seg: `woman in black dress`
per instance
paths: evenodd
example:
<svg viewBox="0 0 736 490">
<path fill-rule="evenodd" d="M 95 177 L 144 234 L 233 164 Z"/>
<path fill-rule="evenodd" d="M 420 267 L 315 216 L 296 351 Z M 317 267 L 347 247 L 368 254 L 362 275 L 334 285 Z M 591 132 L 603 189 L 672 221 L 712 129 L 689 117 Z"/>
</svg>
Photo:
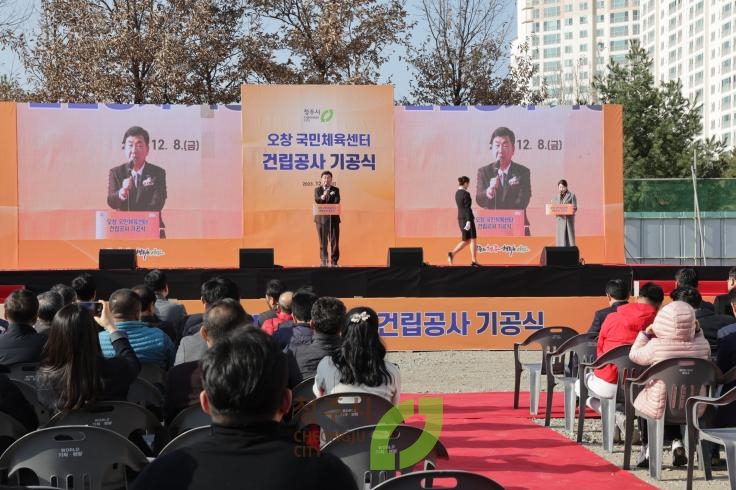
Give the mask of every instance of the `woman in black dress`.
<svg viewBox="0 0 736 490">
<path fill-rule="evenodd" d="M 458 210 L 458 223 L 461 231 L 462 239 L 454 248 L 452 251 L 448 252 L 448 263 L 451 265 L 456 254 L 469 244 L 472 262 L 471 266 L 478 266 L 476 251 L 476 238 L 477 236 L 473 212 L 471 207 L 472 201 L 470 194 L 467 190 L 470 181 L 467 176 L 458 177 L 458 182 L 459 186 L 455 195 L 455 199 Z"/>
</svg>

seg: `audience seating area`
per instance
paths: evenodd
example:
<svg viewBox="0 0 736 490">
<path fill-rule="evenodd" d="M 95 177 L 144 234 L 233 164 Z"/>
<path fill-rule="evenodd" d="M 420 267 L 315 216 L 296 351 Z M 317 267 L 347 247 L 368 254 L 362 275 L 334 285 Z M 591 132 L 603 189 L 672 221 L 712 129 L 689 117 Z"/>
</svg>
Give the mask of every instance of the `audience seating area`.
<svg viewBox="0 0 736 490">
<path fill-rule="evenodd" d="M 38 363 L 21 363 L 10 367 L 7 376 L 35 410 L 39 420 L 40 428 L 30 432 L 10 415 L 0 412 L 0 485 L 45 486 L 52 488 L 83 488 L 91 490 L 125 487 L 153 459 L 207 440 L 211 435 L 211 419 L 198 404 L 182 410 L 167 426 L 162 422 L 167 372 L 159 367 L 144 363 L 138 377 L 130 386 L 126 401 L 99 401 L 85 409 L 52 413 L 39 402 L 36 389 Z M 427 441 L 427 433 L 415 426 L 402 424 L 402 420 L 384 417 L 394 406 L 382 396 L 361 392 L 340 393 L 316 397 L 313 392 L 314 378 L 308 378 L 295 387 L 291 424 L 294 431 L 302 433 L 301 440 L 313 447 L 336 455 L 352 470 L 358 488 L 362 490 L 386 485 L 399 475 L 419 472 L 422 478 L 397 480 L 396 488 L 414 488 L 426 482 L 451 480 L 460 488 L 502 488 L 486 477 L 465 471 L 452 471 L 447 447 L 435 437 L 430 451 L 416 462 L 405 458 L 417 441 Z M 371 469 L 371 456 L 384 455 L 387 467 L 381 470 Z M 386 437 L 386 443 L 377 450 L 371 443 L 374 437 Z M 445 468 L 444 472 L 435 471 L 439 467 Z"/>
<path fill-rule="evenodd" d="M 543 432 L 561 412 L 552 406 L 555 387 L 560 387 L 564 401 L 564 430 L 579 444 L 583 444 L 584 428 L 591 414 L 585 407 L 589 394 L 585 373 L 611 364 L 618 368 L 617 397 L 600 400 L 603 449 L 612 453 L 618 417 L 623 420 L 623 469 L 630 469 L 636 417 L 644 417 L 634 407 L 634 399 L 643 387 L 657 380 L 666 384 L 667 402 L 663 419 L 647 420 L 650 476 L 661 479 L 664 424 L 687 426 L 687 488 L 692 488 L 696 461 L 706 480 L 713 478 L 710 458 L 713 445 L 724 446 L 731 485 L 736 489 L 736 428 L 712 428 L 713 410 L 736 401 L 736 388 L 720 396 L 723 386 L 736 383 L 736 368 L 724 373 L 712 361 L 687 357 L 666 360 L 645 368 L 629 360 L 630 345 L 616 347 L 597 359 L 597 334 L 580 333 L 568 326 L 550 326 L 538 330 L 513 346 L 514 380 L 513 409 L 527 410 L 519 404 L 527 398 L 520 385 L 524 371 L 529 375 L 529 414 L 544 419 Z M 32 432 L 12 416 L 0 411 L 0 486 L 101 489 L 125 487 L 133 482 L 136 475 L 157 458 L 205 441 L 214 435 L 211 418 L 198 403 L 166 414 L 170 400 L 165 391 L 175 374 L 151 363 L 142 363 L 140 372 L 128 389 L 126 401 L 96 401 L 84 409 L 53 413 L 39 401 L 37 386 L 38 362 L 23 362 L 7 366 L 7 376 L 33 409 L 40 427 Z M 499 489 L 504 487 L 486 475 L 453 469 L 452 437 L 435 436 L 407 421 L 387 398 L 374 394 L 356 391 L 315 396 L 313 389 L 315 378 L 307 378 L 293 388 L 291 412 L 284 418 L 298 441 L 311 450 L 327 452 L 339 458 L 350 470 L 359 489 L 402 490 L 426 488 L 453 488 L 457 490 Z M 544 376 L 546 387 L 543 414 L 538 414 Z M 429 450 L 419 458 L 410 450 L 419 444 Z M 0 298 L 9 295 L 17 286 L 0 287 Z M 207 341 L 212 356 L 218 344 Z M 713 289 L 721 292 L 722 284 L 711 281 Z M 43 371 L 39 384 L 47 381 L 48 371 Z M 657 281 L 666 288 L 673 289 L 668 281 Z M 504 463 L 488 461 L 496 470 Z M 501 405 L 510 406 L 511 393 L 504 393 L 510 398 Z M 279 349 L 273 357 L 284 358 Z M 136 374 L 132 370 L 125 386 Z M 184 318 L 178 328 L 187 324 Z"/>
<path fill-rule="evenodd" d="M 648 367 L 638 365 L 629 359 L 630 344 L 613 348 L 596 360 L 595 337 L 590 334 L 571 334 L 563 327 L 550 327 L 535 332 L 524 341 L 516 344 L 514 361 L 517 389 L 521 370 L 529 368 L 531 377 L 530 410 L 533 414 L 538 400 L 538 382 L 533 381 L 541 373 L 548 377 L 545 425 L 549 427 L 552 408 L 552 393 L 555 385 L 561 383 L 565 386 L 564 415 L 564 428 L 572 435 L 574 416 L 579 415 L 575 439 L 582 444 L 585 418 L 585 401 L 589 394 L 585 379 L 585 372 L 611 364 L 618 367 L 618 394 L 615 400 L 600 398 L 604 449 L 612 453 L 617 411 L 623 419 L 624 469 L 630 469 L 635 417 L 645 417 L 647 428 L 649 453 L 649 475 L 661 481 L 664 426 L 668 424 L 686 427 L 688 458 L 687 489 L 692 488 L 695 453 L 706 480 L 712 479 L 711 451 L 717 444 L 725 448 L 731 489 L 736 487 L 736 428 L 712 428 L 714 408 L 736 403 L 736 387 L 721 397 L 716 397 L 724 385 L 731 387 L 736 380 L 736 367 L 724 373 L 711 361 L 698 358 L 683 357 L 664 360 Z M 665 382 L 667 395 L 664 418 L 655 420 L 648 418 L 634 408 L 633 401 L 643 387 L 656 381 Z M 520 348 L 535 343 L 542 347 L 543 364 L 525 364 L 520 361 Z M 577 402 L 568 398 L 576 379 L 580 382 L 580 395 Z M 581 362 L 577 367 L 569 358 L 575 354 Z M 514 408 L 518 410 L 518 388 L 514 395 Z M 705 406 L 710 407 L 703 416 Z M 563 367 L 572 372 L 562 372 Z"/>
</svg>

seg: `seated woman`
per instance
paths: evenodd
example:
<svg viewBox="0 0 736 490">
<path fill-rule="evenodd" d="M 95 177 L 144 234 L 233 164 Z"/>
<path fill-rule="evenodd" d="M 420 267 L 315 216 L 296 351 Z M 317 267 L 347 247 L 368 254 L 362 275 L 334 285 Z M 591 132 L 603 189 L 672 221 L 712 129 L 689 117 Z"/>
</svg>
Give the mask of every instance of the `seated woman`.
<svg viewBox="0 0 736 490">
<path fill-rule="evenodd" d="M 607 352 L 621 345 L 632 345 L 640 331 L 645 330 L 654 320 L 664 298 L 664 293 L 661 287 L 655 283 L 649 282 L 641 287 L 635 303 L 627 303 L 620 306 L 606 317 L 601 327 L 598 338 L 596 356 L 600 357 Z M 590 395 L 585 405 L 600 413 L 600 398 L 614 399 L 618 391 L 618 371 L 615 365 L 609 365 L 586 373 L 585 380 Z M 577 380 L 574 388 L 579 397 L 580 392 Z"/>
<path fill-rule="evenodd" d="M 316 396 L 335 393 L 360 392 L 375 394 L 383 397 L 394 404 L 398 404 L 400 395 L 400 375 L 397 366 L 384 360 L 386 351 L 378 332 L 379 319 L 375 311 L 367 307 L 356 307 L 347 312 L 346 326 L 342 333 L 343 338 L 340 348 L 331 356 L 323 357 L 317 368 L 313 390 Z"/>
<path fill-rule="evenodd" d="M 710 347 L 696 321 L 694 308 L 682 301 L 673 301 L 659 310 L 652 324 L 638 334 L 632 346 L 629 356 L 632 361 L 644 366 L 649 366 L 668 359 L 683 357 L 695 357 L 703 359 L 710 359 Z M 634 405 L 637 410 L 653 420 L 663 418 L 667 399 L 666 387 L 663 381 L 648 383 L 636 397 Z M 680 426 L 665 425 L 665 439 L 672 439 L 673 466 L 683 466 L 687 464 L 687 457 L 681 441 Z M 648 466 L 648 452 L 646 428 L 646 422 L 639 418 L 639 425 L 642 442 L 642 447 L 636 466 L 643 467 Z"/>
<path fill-rule="evenodd" d="M 37 385 L 39 401 L 53 411 L 64 411 L 84 408 L 96 401 L 107 400 L 125 400 L 130 386 L 140 372 L 141 365 L 132 348 L 125 333 L 117 329 L 109 311 L 107 303 L 103 303 L 102 315 L 96 321 L 88 309 L 77 302 L 64 307 L 55 315 L 38 372 Z M 103 357 L 99 346 L 97 322 L 109 333 L 116 356 L 108 359 Z"/>
</svg>

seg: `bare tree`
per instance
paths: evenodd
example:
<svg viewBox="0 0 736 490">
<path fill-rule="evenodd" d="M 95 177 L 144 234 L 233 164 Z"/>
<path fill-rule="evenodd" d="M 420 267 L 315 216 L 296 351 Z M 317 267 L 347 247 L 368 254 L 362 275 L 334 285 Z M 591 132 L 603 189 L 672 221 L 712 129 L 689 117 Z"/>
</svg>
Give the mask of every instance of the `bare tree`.
<svg viewBox="0 0 736 490">
<path fill-rule="evenodd" d="M 339 84 L 353 83 L 357 84 L 378 83 L 380 67 L 388 60 L 390 46 L 403 42 L 408 25 L 406 12 L 401 1 L 397 0 L 255 0 L 258 10 L 277 24 L 273 32 L 279 36 L 279 44 L 288 59 L 285 64 L 291 72 L 286 81 L 294 83 Z"/>
<path fill-rule="evenodd" d="M 410 48 L 408 60 L 417 73 L 410 90 L 410 103 L 423 104 L 464 105 L 473 104 L 508 104 L 537 103 L 543 100 L 542 94 L 528 90 L 529 83 L 536 70 L 526 56 L 526 45 L 522 45 L 513 65 L 509 68 L 511 53 L 508 37 L 510 21 L 503 13 L 503 2 L 496 0 L 422 0 L 421 9 L 422 20 L 428 28 L 428 36 L 418 48 Z"/>
<path fill-rule="evenodd" d="M 226 103 L 238 101 L 240 81 L 257 79 L 254 74 L 256 68 L 270 69 L 273 44 L 267 36 L 262 37 L 257 20 L 248 15 L 245 0 L 42 0 L 38 32 L 31 35 L 21 34 L 12 37 L 11 42 L 24 64 L 37 99 L 51 101 L 143 103 Z"/>
</svg>

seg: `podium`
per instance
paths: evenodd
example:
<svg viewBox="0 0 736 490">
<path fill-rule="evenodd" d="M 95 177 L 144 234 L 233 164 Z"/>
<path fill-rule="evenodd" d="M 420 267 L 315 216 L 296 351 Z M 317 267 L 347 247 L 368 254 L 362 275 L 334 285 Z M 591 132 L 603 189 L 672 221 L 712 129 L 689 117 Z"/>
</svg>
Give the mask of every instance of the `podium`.
<svg viewBox="0 0 736 490">
<path fill-rule="evenodd" d="M 563 216 L 573 215 L 575 212 L 574 207 L 571 203 L 566 204 L 550 203 L 546 203 L 546 215 Z"/>
<path fill-rule="evenodd" d="M 340 204 L 323 204 L 313 203 L 313 216 L 332 216 L 341 214 L 341 208 Z"/>
<path fill-rule="evenodd" d="M 95 239 L 160 239 L 160 220 L 158 211 L 96 211 L 96 218 Z"/>
</svg>

